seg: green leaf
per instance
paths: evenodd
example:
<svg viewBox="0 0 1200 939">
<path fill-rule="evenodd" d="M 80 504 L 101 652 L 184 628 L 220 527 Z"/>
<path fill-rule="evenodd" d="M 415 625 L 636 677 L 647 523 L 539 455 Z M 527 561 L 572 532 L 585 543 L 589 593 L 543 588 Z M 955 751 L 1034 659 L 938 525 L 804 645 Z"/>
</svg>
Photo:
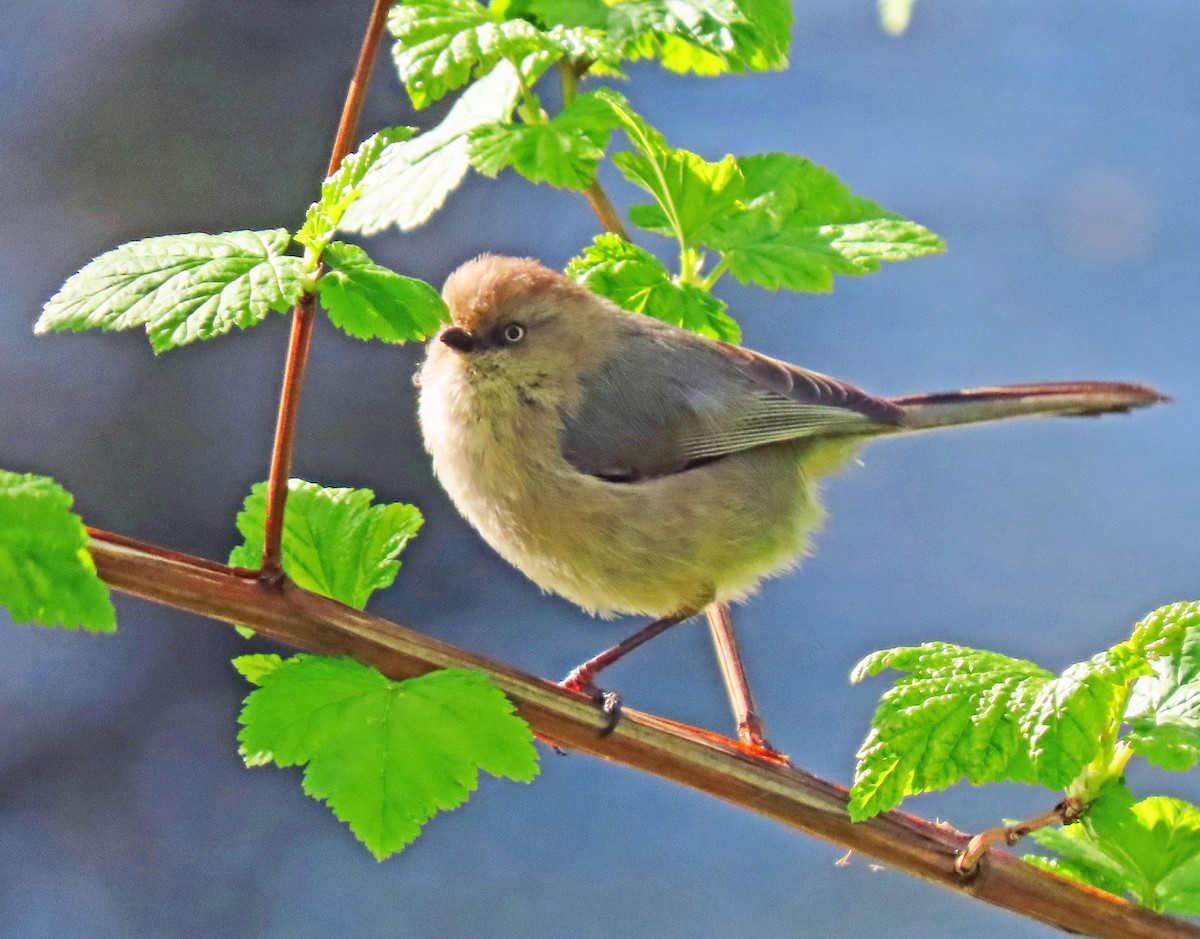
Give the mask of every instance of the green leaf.
<svg viewBox="0 0 1200 939">
<path fill-rule="evenodd" d="M 409 140 L 416 131 L 408 127 L 394 127 L 381 130 L 364 141 L 357 150 L 344 158 L 335 172 L 324 180 L 321 187 L 321 198 L 310 206 L 303 225 L 294 239 L 319 254 L 332 238 L 348 206 L 362 194 L 361 185 L 367 173 L 378 161 L 389 146 Z"/>
<path fill-rule="evenodd" d="M 377 338 L 390 343 L 400 343 L 410 340 L 423 340 L 435 334 L 443 323 L 449 321 L 448 309 L 437 291 L 424 281 L 404 276 L 377 264 L 358 246 L 335 242 L 328 245 L 322 257 L 330 270 L 316 283 L 321 301 L 333 322 L 351 336 L 365 340 Z"/>
<path fill-rule="evenodd" d="M 906 673 L 884 694 L 872 720 L 872 729 L 859 750 L 849 809 L 852 819 L 863 820 L 894 806 L 909 794 L 945 788 L 964 778 L 977 784 L 1008 778 L 1027 782 L 1034 778 L 1021 728 L 1021 718 L 1036 694 L 1035 682 L 1048 683 L 1054 676 L 1033 663 L 946 643 L 927 643 L 919 647 L 904 647 L 875 653 L 859 662 L 850 679 L 856 683 L 889 667 Z"/>
<path fill-rule="evenodd" d="M 298 586 L 362 610 L 374 591 L 391 585 L 401 564 L 395 559 L 422 524 L 421 513 L 413 506 L 402 504 L 373 505 L 374 493 L 366 489 L 326 488 L 298 479 L 291 479 L 286 505 L 281 549 L 283 570 Z M 246 540 L 231 552 L 229 564 L 253 569 L 260 566 L 263 552 L 266 511 L 267 482 L 256 483 L 237 518 L 237 527 Z"/>
<path fill-rule="evenodd" d="M 451 668 L 397 683 L 354 661 L 297 655 L 261 677 L 260 687 L 250 693 L 241 714 L 240 750 L 249 766 L 272 761 L 282 767 L 305 764 L 304 789 L 309 796 L 323 800 L 379 860 L 403 849 L 437 811 L 457 807 L 477 788 L 479 772 L 529 782 L 539 770 L 530 728 L 514 714 L 511 702 L 481 673 Z"/>
<path fill-rule="evenodd" d="M 394 224 L 402 231 L 422 225 L 442 205 L 449 194 L 459 185 L 470 166 L 468 135 L 476 127 L 509 119 L 519 94 L 517 74 L 509 63 L 504 62 L 469 88 L 454 105 L 440 124 L 411 140 L 390 145 L 362 181 L 360 197 L 346 209 L 339 229 L 370 235 Z"/>
<path fill-rule="evenodd" d="M 748 23 L 748 28 L 735 24 L 734 29 L 739 54 L 750 69 L 756 71 L 787 69 L 791 34 L 794 18 L 790 0 L 739 0 L 740 8 Z"/>
<path fill-rule="evenodd" d="M 1134 686 L 1125 718 L 1131 729 L 1125 738 L 1137 753 L 1152 763 L 1172 771 L 1187 771 L 1200 762 L 1200 629 L 1194 629 L 1184 638 L 1179 649 L 1168 657 L 1155 659 L 1152 663 L 1153 674 L 1139 680 Z"/>
<path fill-rule="evenodd" d="M 1071 667 L 1058 677 L 1030 662 L 943 642 L 876 652 L 856 665 L 850 680 L 857 682 L 888 667 L 905 673 L 883 696 L 872 721 L 872 729 L 859 751 L 849 810 L 853 819 L 862 820 L 894 806 L 908 795 L 945 788 L 963 779 L 975 784 L 1011 780 L 1064 788 L 1100 753 L 1104 738 L 1115 732 L 1127 684 L 1150 667 L 1141 656 L 1123 644 Z"/>
<path fill-rule="evenodd" d="M 607 105 L 638 152 L 624 152 L 614 155 L 614 163 L 627 179 L 650 193 L 655 198 L 656 206 L 637 206 L 631 212 L 631 219 L 641 227 L 676 238 L 681 246 L 692 244 L 710 223 L 734 210 L 742 194 L 744 181 L 733 157 L 727 157 L 718 163 L 709 163 L 694 153 L 669 147 L 661 134 L 636 113 L 622 96 L 609 90 L 595 92 L 598 101 Z"/>
<path fill-rule="evenodd" d="M 703 75 L 714 75 L 729 71 L 741 71 L 745 68 L 737 52 L 733 26 L 748 24 L 737 3 L 732 0 L 630 0 L 610 8 L 610 32 L 614 41 L 628 58 L 658 58 L 666 69 L 680 73 L 693 72 Z"/>
<path fill-rule="evenodd" d="M 609 5 L 602 0 L 512 0 L 504 4 L 501 12 L 506 16 L 528 18 L 545 30 L 558 25 L 575 28 L 581 27 L 603 32 L 609 31 Z M 501 7 L 501 3 L 493 2 L 490 8 L 495 11 Z"/>
<path fill-rule="evenodd" d="M 760 71 L 786 68 L 792 16 L 789 0 L 629 0 L 607 4 L 599 0 L 515 0 L 502 6 L 504 14 L 527 17 L 547 29 L 557 24 L 605 32 L 616 54 L 604 63 L 608 71 L 618 58 L 640 59 L 657 57 L 668 70 L 709 75 L 750 70 Z"/>
<path fill-rule="evenodd" d="M 653 194 L 658 204 L 631 207 L 630 218 L 639 227 L 677 238 L 681 244 L 693 244 L 710 223 L 735 212 L 739 206 L 745 182 L 734 157 L 728 156 L 714 164 L 686 150 L 669 149 L 655 159 L 627 152 L 615 154 L 613 162 L 626 178 Z"/>
<path fill-rule="evenodd" d="M 395 5 L 389 16 L 389 28 L 397 40 L 394 57 L 398 72 L 415 107 L 422 108 L 468 82 L 474 76 L 483 75 L 504 60 L 516 66 L 531 86 L 542 71 L 560 57 L 615 59 L 615 54 L 601 33 L 590 29 L 558 27 L 545 31 L 523 18 L 506 19 L 498 6 L 490 9 L 472 0 L 416 0 Z"/>
<path fill-rule="evenodd" d="M 1182 800 L 1157 796 L 1138 801 L 1121 782 L 1106 787 L 1088 809 L 1080 824 L 1081 832 L 1073 831 L 1068 839 L 1039 832 L 1033 835 L 1040 845 L 1063 854 L 1067 866 L 1062 871 L 1070 876 L 1077 871 L 1085 876 L 1078 878 L 1118 893 L 1127 892 L 1143 905 L 1160 912 L 1200 914 L 1200 808 Z"/>
<path fill-rule="evenodd" d="M 645 314 L 709 337 L 735 343 L 740 340 L 740 330 L 736 322 L 725 313 L 726 305 L 696 285 L 677 283 L 658 259 L 644 249 L 625 241 L 615 234 L 605 234 L 597 237 L 581 256 L 572 260 L 567 269 L 567 275 L 630 312 Z"/>
<path fill-rule="evenodd" d="M 609 106 L 637 151 L 615 154 L 614 163 L 627 179 L 654 195 L 656 205 L 634 206 L 629 218 L 642 228 L 676 238 L 682 249 L 701 244 L 720 250 L 725 265 L 743 283 L 755 282 L 769 289 L 832 290 L 833 274 L 863 274 L 877 270 L 882 261 L 902 260 L 945 250 L 941 240 L 922 226 L 889 213 L 874 202 L 855 195 L 831 173 L 803 158 L 778 153 L 708 162 L 696 154 L 668 146 L 662 134 L 645 122 L 618 93 L 604 90 L 596 96 Z"/>
<path fill-rule="evenodd" d="M 732 274 L 743 283 L 753 282 L 772 290 L 782 287 L 800 291 L 831 291 L 834 274 L 859 275 L 878 270 L 880 262 L 902 260 L 945 251 L 944 242 L 923 226 L 896 216 L 869 200 L 854 194 L 832 173 L 804 158 L 778 153 L 738 158 L 737 164 L 745 180 L 744 209 L 717 220 L 698 236 L 698 240 L 722 252 Z"/>
<path fill-rule="evenodd" d="M 1059 856 L 1049 858 L 1033 855 L 1025 855 L 1024 860 L 1044 869 L 1120 896 L 1124 895 L 1126 886 L 1125 873 L 1121 866 L 1096 846 L 1082 824 L 1073 824 L 1068 826 L 1037 829 L 1028 834 L 1040 847 L 1054 852 Z"/>
<path fill-rule="evenodd" d="M 498 123 L 483 125 L 470 133 L 470 157 L 473 166 L 481 173 L 493 177 L 501 170 L 510 166 L 532 182 L 547 182 L 554 186 L 583 190 L 593 182 L 599 163 L 603 158 L 615 117 L 611 109 L 592 92 L 577 97 L 549 122 L 530 124 Z"/>
<path fill-rule="evenodd" d="M 395 4 L 389 15 L 388 27 L 397 40 L 394 56 L 399 75 L 416 107 L 422 108 L 468 82 L 473 74 L 482 75 L 502 60 L 517 61 L 532 53 L 545 50 L 542 31 L 524 20 L 502 20 L 474 0 L 419 0 Z"/>
<path fill-rule="evenodd" d="M 221 335 L 235 327 L 247 328 L 260 322 L 270 310 L 285 311 L 304 291 L 302 259 L 282 254 L 291 239 L 285 229 L 269 231 L 161 236 L 128 243 L 97 257 L 69 279 L 44 308 L 34 330 L 38 332 L 91 329 L 122 330 L 143 325 L 156 352 Z"/>
<path fill-rule="evenodd" d="M 1169 604 L 1152 611 L 1135 625 L 1129 642 L 1132 646 L 1152 658 L 1170 657 L 1180 651 L 1186 638 L 1200 630 L 1200 601 Z"/>
<path fill-rule="evenodd" d="M 115 615 L 107 587 L 99 578 L 87 548 L 88 533 L 80 518 L 70 511 L 74 498 L 49 477 L 0 471 L 0 605 L 7 607 L 14 622 L 109 632 L 115 629 Z"/>
<path fill-rule="evenodd" d="M 647 0 L 629 0 L 610 7 L 609 34 L 624 56 L 634 59 L 649 57 L 658 58 L 669 71 L 709 75 L 750 70 L 761 71 L 786 67 L 792 17 L 790 4 L 776 0 Z"/>
<path fill-rule="evenodd" d="M 1021 719 L 1036 779 L 1043 785 L 1053 788 L 1065 787 L 1100 753 L 1103 735 L 1112 733 L 1119 726 L 1129 687 L 1136 678 L 1149 672 L 1151 666 L 1141 654 L 1122 643 L 1068 668 L 1058 677 L 1041 685 Z"/>
<path fill-rule="evenodd" d="M 256 685 L 261 685 L 270 674 L 283 665 L 286 660 L 277 654 L 250 654 L 233 658 L 232 663 L 237 671 L 249 682 Z"/>
</svg>

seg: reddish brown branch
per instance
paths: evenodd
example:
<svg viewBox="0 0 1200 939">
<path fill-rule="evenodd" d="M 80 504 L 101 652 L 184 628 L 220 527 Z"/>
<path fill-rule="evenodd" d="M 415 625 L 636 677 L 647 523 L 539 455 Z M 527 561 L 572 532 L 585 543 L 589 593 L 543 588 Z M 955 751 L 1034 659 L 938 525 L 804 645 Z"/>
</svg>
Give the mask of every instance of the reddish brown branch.
<svg viewBox="0 0 1200 939">
<path fill-rule="evenodd" d="M 315 321 L 315 296 L 307 292 L 300 300 L 295 309 L 279 407 L 268 487 L 268 503 L 261 577 L 265 583 L 278 584 L 283 578 L 281 547 L 285 504 L 301 396 Z"/>
<path fill-rule="evenodd" d="M 1039 869 L 1003 852 L 989 852 L 968 878 L 956 872 L 956 855 L 968 845 L 968 837 L 901 812 L 888 812 L 862 824 L 849 822 L 846 791 L 793 767 L 756 758 L 747 748 L 714 734 L 628 709 L 612 735 L 598 736 L 607 721 L 596 705 L 551 683 L 305 591 L 286 581 L 276 590 L 219 565 L 94 531 L 91 549 L 100 574 L 111 587 L 132 595 L 228 622 L 247 624 L 262 634 L 312 653 L 349 656 L 398 680 L 446 667 L 467 667 L 487 672 L 539 735 L 565 746 L 634 767 L 707 793 L 948 888 L 1075 933 L 1110 939 L 1200 939 L 1200 929 Z"/>
<path fill-rule="evenodd" d="M 278 584 L 282 579 L 281 546 L 284 512 L 301 394 L 310 349 L 315 316 L 315 299 L 311 293 L 304 293 L 295 308 L 275 436 L 268 487 L 266 526 L 261 576 L 265 584 Z M 356 138 L 359 120 L 377 57 L 389 10 L 395 0 L 375 0 L 354 72 L 350 82 L 331 154 L 327 175 L 331 174 L 351 150 Z"/>
</svg>

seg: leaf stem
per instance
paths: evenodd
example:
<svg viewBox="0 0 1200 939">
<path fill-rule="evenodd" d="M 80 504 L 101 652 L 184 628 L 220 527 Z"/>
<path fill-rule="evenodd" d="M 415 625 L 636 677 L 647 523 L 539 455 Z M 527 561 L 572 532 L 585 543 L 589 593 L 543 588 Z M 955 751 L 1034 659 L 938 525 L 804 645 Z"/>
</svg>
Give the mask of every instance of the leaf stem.
<svg viewBox="0 0 1200 939">
<path fill-rule="evenodd" d="M 566 59 L 560 59 L 558 63 L 562 89 L 562 99 L 564 107 L 570 104 L 577 95 L 579 77 L 574 64 Z"/>
<path fill-rule="evenodd" d="M 630 240 L 628 233 L 615 208 L 609 199 L 598 178 L 595 178 L 584 192 L 589 204 L 603 227 L 608 231 L 617 235 L 626 241 Z"/>
<path fill-rule="evenodd" d="M 728 261 L 723 257 L 714 267 L 710 273 L 705 277 L 701 285 L 706 292 L 711 292 L 715 285 L 728 269 Z"/>
<path fill-rule="evenodd" d="M 584 191 L 585 197 L 604 229 L 619 236 L 626 241 L 630 241 L 628 233 L 619 215 L 596 176 Z M 577 94 L 578 82 L 591 63 L 575 63 L 563 59 L 558 62 L 562 89 L 562 98 L 564 107 L 572 102 Z"/>
<path fill-rule="evenodd" d="M 1067 798 L 1045 813 L 1015 824 L 988 829 L 972 837 L 955 862 L 955 869 L 965 877 L 973 874 L 983 857 L 991 847 L 1002 842 L 1012 847 L 1032 831 L 1055 825 L 1067 825 L 1075 823 L 1087 808 L 1087 804 L 1075 798 Z"/>
<path fill-rule="evenodd" d="M 282 389 L 270 470 L 264 549 L 260 578 L 264 584 L 279 585 L 283 578 L 281 551 L 283 521 L 300 400 L 311 343 L 315 318 L 315 296 L 307 291 L 296 304 Z M 375 0 L 348 91 L 332 149 L 327 175 L 332 174 L 352 148 L 392 0 Z M 319 264 L 314 272 L 314 280 L 320 273 Z"/>
<path fill-rule="evenodd" d="M 540 101 L 534 93 L 520 67 L 519 63 L 508 59 L 517 77 L 521 99 L 518 105 L 517 109 L 526 124 L 541 124 L 548 122 L 548 116 L 540 105 Z"/>
</svg>

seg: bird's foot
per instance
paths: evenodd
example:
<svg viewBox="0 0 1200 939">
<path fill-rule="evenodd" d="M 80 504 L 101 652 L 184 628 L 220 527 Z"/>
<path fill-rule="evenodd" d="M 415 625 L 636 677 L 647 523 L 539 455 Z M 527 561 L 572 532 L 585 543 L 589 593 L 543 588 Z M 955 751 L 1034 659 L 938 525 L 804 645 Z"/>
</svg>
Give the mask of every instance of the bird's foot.
<svg viewBox="0 0 1200 939">
<path fill-rule="evenodd" d="M 739 722 L 738 729 L 738 738 L 744 748 L 760 758 L 772 763 L 785 764 L 790 762 L 789 757 L 772 746 L 764 736 L 761 722 L 755 721 Z"/>
<path fill-rule="evenodd" d="M 566 690 L 581 694 L 600 705 L 602 713 L 606 716 L 606 724 L 601 730 L 599 736 L 604 737 L 612 733 L 620 720 L 622 703 L 618 693 L 599 689 L 594 682 L 594 673 L 586 664 L 575 669 L 565 678 L 557 684 Z"/>
<path fill-rule="evenodd" d="M 737 728 L 738 738 L 742 745 L 759 756 L 771 762 L 784 763 L 788 762 L 788 757 L 769 743 L 765 735 L 765 727 L 760 717 L 755 712 L 750 711 L 739 720 Z"/>
</svg>

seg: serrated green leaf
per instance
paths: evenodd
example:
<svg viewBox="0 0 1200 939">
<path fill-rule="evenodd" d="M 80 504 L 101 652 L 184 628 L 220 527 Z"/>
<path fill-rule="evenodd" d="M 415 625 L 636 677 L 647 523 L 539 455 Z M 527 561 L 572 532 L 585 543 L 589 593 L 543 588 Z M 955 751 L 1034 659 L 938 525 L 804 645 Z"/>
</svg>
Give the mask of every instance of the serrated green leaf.
<svg viewBox="0 0 1200 939">
<path fill-rule="evenodd" d="M 1150 665 L 1142 655 L 1123 643 L 1066 669 L 1059 677 L 1041 685 L 1022 718 L 1036 778 L 1043 785 L 1053 788 L 1066 787 L 1099 753 L 1102 745 L 1101 736 L 1120 722 L 1119 708 L 1124 708 L 1128 688 L 1135 678 L 1150 672 Z"/>
<path fill-rule="evenodd" d="M 1173 656 L 1181 649 L 1185 638 L 1200 630 L 1200 600 L 1165 605 L 1148 614 L 1134 626 L 1129 644 L 1151 658 L 1161 658 Z"/>
<path fill-rule="evenodd" d="M 323 257 L 329 271 L 316 283 L 321 300 L 332 322 L 351 336 L 364 340 L 377 339 L 392 343 L 426 339 L 435 334 L 443 323 L 449 321 L 448 310 L 439 293 L 424 281 L 404 276 L 377 264 L 358 246 L 334 242 L 326 247 Z"/>
<path fill-rule="evenodd" d="M 1124 739 L 1133 747 L 1134 751 L 1152 763 L 1172 771 L 1187 771 L 1200 762 L 1200 628 L 1195 628 L 1184 637 L 1174 654 L 1152 660 L 1153 674 L 1140 679 L 1135 685 L 1130 698 L 1125 718 L 1131 729 Z"/>
<path fill-rule="evenodd" d="M 115 629 L 115 614 L 106 585 L 100 579 L 87 549 L 88 533 L 80 518 L 70 511 L 74 498 L 51 478 L 29 474 L 21 474 L 0 470 L 0 606 L 7 607 L 13 622 L 110 632 Z"/>
<path fill-rule="evenodd" d="M 637 151 L 615 154 L 613 163 L 629 181 L 649 192 L 655 198 L 656 206 L 635 206 L 630 218 L 641 227 L 676 238 L 681 246 L 693 244 L 710 223 L 733 211 L 742 196 L 745 182 L 734 158 L 729 156 L 717 163 L 709 163 L 694 153 L 669 147 L 661 134 L 636 113 L 622 96 L 607 89 L 595 93 L 598 101 L 607 105 Z"/>
<path fill-rule="evenodd" d="M 610 34 L 625 56 L 633 59 L 658 58 L 666 69 L 680 73 L 693 72 L 702 75 L 715 75 L 730 71 L 742 71 L 745 67 L 737 53 L 734 26 L 748 24 L 737 3 L 732 0 L 629 0 L 610 8 Z"/>
<path fill-rule="evenodd" d="M 597 237 L 581 256 L 572 260 L 567 269 L 567 275 L 626 310 L 651 316 L 703 335 L 733 343 L 740 341 L 740 329 L 735 321 L 726 314 L 724 303 L 696 285 L 677 283 L 658 259 L 644 249 L 625 241 L 615 234 L 605 234 Z"/>
<path fill-rule="evenodd" d="M 872 729 L 859 751 L 849 807 L 852 819 L 862 820 L 897 805 L 907 795 L 944 788 L 964 779 L 977 784 L 1008 778 L 1033 782 L 1033 772 L 1021 728 L 1021 718 L 1037 691 L 1034 683 L 1051 681 L 1054 675 L 1033 663 L 946 643 L 927 643 L 919 647 L 905 647 L 873 653 L 857 665 L 851 677 L 856 682 L 890 667 L 905 673 L 883 696 L 872 720 Z"/>
<path fill-rule="evenodd" d="M 510 166 L 532 182 L 547 182 L 554 186 L 583 190 L 593 182 L 599 163 L 603 158 L 615 117 L 611 109 L 592 92 L 577 97 L 549 122 L 534 124 L 493 123 L 476 128 L 470 133 L 470 157 L 473 166 L 481 173 L 493 177 L 501 170 Z"/>
<path fill-rule="evenodd" d="M 299 586 L 361 610 L 374 591 L 391 585 L 401 564 L 395 559 L 422 525 L 421 513 L 413 506 L 398 503 L 373 505 L 374 493 L 367 489 L 327 488 L 297 478 L 290 480 L 281 548 L 283 570 Z M 255 483 L 237 519 L 237 527 L 246 540 L 230 553 L 230 565 L 259 568 L 263 553 L 266 510 L 267 482 Z"/>
<path fill-rule="evenodd" d="M 529 782 L 539 770 L 530 728 L 513 713 L 513 704 L 481 673 L 453 668 L 394 683 L 373 669 L 349 660 L 296 656 L 262 677 L 261 686 L 248 696 L 241 717 L 240 747 L 248 766 L 272 761 L 281 766 L 305 764 L 304 787 L 306 794 L 324 801 L 379 860 L 405 848 L 435 813 L 457 807 L 477 788 L 479 772 Z"/>
<path fill-rule="evenodd" d="M 615 60 L 616 54 L 601 32 L 584 28 L 558 26 L 544 31 L 525 19 L 505 17 L 499 7 L 488 8 L 472 0 L 413 0 L 395 5 L 389 16 L 388 27 L 397 40 L 393 53 L 397 69 L 415 107 L 422 108 L 506 60 L 518 68 L 530 87 L 545 68 L 561 57 Z"/>
<path fill-rule="evenodd" d="M 709 75 L 750 70 L 758 71 L 786 68 L 792 18 L 791 5 L 785 0 L 630 0 L 608 4 L 600 0 L 516 0 L 503 4 L 492 4 L 491 9 L 504 15 L 525 17 L 548 29 L 557 24 L 604 32 L 616 53 L 603 63 L 607 72 L 619 58 L 637 59 L 656 58 L 669 70 Z"/>
<path fill-rule="evenodd" d="M 395 224 L 402 232 L 423 224 L 444 202 L 447 197 L 460 183 L 470 166 L 468 136 L 471 130 L 482 125 L 509 119 L 519 94 L 519 83 L 512 65 L 504 61 L 485 77 L 474 83 L 454 105 L 440 124 L 411 140 L 389 146 L 362 181 L 360 197 L 348 207 L 340 223 L 340 229 L 369 235 Z"/>
<path fill-rule="evenodd" d="M 737 163 L 745 180 L 744 210 L 724 216 L 698 235 L 699 241 L 722 252 L 731 273 L 742 283 L 752 282 L 771 290 L 831 291 L 834 274 L 859 275 L 878 270 L 880 262 L 909 259 L 946 250 L 942 240 L 921 225 L 896 216 L 869 200 L 854 194 L 832 173 L 804 158 L 780 153 L 737 158 Z"/>
<path fill-rule="evenodd" d="M 409 127 L 394 127 L 381 130 L 364 141 L 355 151 L 344 158 L 335 172 L 324 180 L 321 187 L 321 198 L 310 206 L 303 225 L 294 239 L 318 254 L 332 238 L 348 206 L 361 195 L 361 185 L 368 171 L 376 164 L 388 146 L 411 139 L 416 130 Z"/>
<path fill-rule="evenodd" d="M 787 68 L 794 16 L 790 0 L 739 0 L 739 6 L 748 24 L 748 28 L 735 23 L 734 30 L 739 54 L 746 63 L 748 68 L 755 71 L 782 70 Z"/>
<path fill-rule="evenodd" d="M 235 668 L 246 680 L 256 685 L 261 685 L 266 678 L 286 662 L 279 654 L 250 654 L 236 657 L 231 661 Z"/>
<path fill-rule="evenodd" d="M 670 149 L 655 159 L 627 152 L 617 153 L 612 160 L 625 178 L 655 195 L 657 205 L 637 205 L 630 209 L 630 219 L 640 227 L 679 239 L 681 243 L 692 244 L 711 223 L 736 211 L 743 193 L 744 180 L 734 157 L 728 155 L 716 164 L 686 150 Z"/>
<path fill-rule="evenodd" d="M 776 0 L 630 0 L 612 5 L 609 12 L 609 34 L 624 56 L 633 59 L 651 57 L 659 59 L 665 68 L 674 72 L 713 75 L 729 72 L 760 71 L 786 67 L 792 17 L 790 4 Z"/>
<path fill-rule="evenodd" d="M 544 29 L 549 29 L 556 25 L 587 28 L 600 32 L 607 32 L 609 28 L 609 5 L 602 0 L 505 0 L 504 4 L 494 1 L 489 7 L 494 11 L 499 10 L 503 16 L 528 18 Z"/>
<path fill-rule="evenodd" d="M 1077 823 L 1067 826 L 1041 828 L 1030 832 L 1029 836 L 1041 847 L 1059 856 L 1050 858 L 1033 855 L 1025 855 L 1023 859 L 1042 868 L 1120 896 L 1125 894 L 1126 880 L 1123 868 L 1096 846 L 1083 825 Z"/>
<path fill-rule="evenodd" d="M 1128 892 L 1136 901 L 1157 911 L 1190 914 L 1200 913 L 1200 808 L 1182 800 L 1157 795 L 1140 801 L 1120 782 L 1108 785 L 1090 806 L 1077 829 L 1056 836 L 1049 830 L 1032 834 L 1040 845 L 1064 855 L 1061 872 L 1117 893 Z"/>
<path fill-rule="evenodd" d="M 904 673 L 880 700 L 869 734 L 859 751 L 849 810 L 853 819 L 862 820 L 894 806 L 908 795 L 945 788 L 964 779 L 974 784 L 1010 780 L 1062 787 L 1073 781 L 1098 754 L 1104 738 L 1115 730 L 1127 685 L 1148 667 L 1143 657 L 1123 644 L 1071 667 L 1058 677 L 1031 662 L 946 643 L 929 643 L 884 651 L 866 657 L 851 673 L 854 682 L 891 667 Z"/>
<path fill-rule="evenodd" d="M 395 4 L 389 15 L 388 28 L 397 40 L 393 54 L 399 75 L 416 107 L 422 108 L 468 82 L 474 74 L 483 74 L 502 60 L 517 61 L 547 48 L 542 31 L 524 20 L 501 20 L 476 0 L 420 0 Z"/>
<path fill-rule="evenodd" d="M 235 327 L 247 328 L 260 322 L 270 310 L 285 311 L 304 292 L 302 259 L 282 254 L 291 239 L 286 229 L 267 231 L 161 236 L 128 243 L 99 256 L 70 278 L 45 306 L 35 327 L 36 332 L 92 329 L 121 330 L 144 325 L 155 353 L 223 334 Z"/>
</svg>

